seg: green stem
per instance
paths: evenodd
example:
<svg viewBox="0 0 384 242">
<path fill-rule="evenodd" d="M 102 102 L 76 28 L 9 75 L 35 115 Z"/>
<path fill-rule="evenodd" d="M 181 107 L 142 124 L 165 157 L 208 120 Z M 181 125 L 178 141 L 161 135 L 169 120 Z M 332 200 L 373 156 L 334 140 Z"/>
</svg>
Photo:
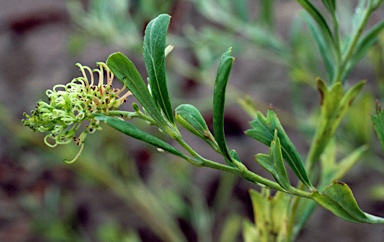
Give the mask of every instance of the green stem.
<svg viewBox="0 0 384 242">
<path fill-rule="evenodd" d="M 246 168 L 245 170 L 239 170 L 238 175 L 247 180 L 252 182 L 253 183 L 258 184 L 262 184 L 271 189 L 272 189 L 286 193 L 300 197 L 302 197 L 309 198 L 311 194 L 310 192 L 306 192 L 306 191 L 291 187 L 293 188 L 288 192 L 281 187 L 277 182 L 274 182 L 268 179 L 254 173 L 250 171 Z"/>
<path fill-rule="evenodd" d="M 196 159 L 198 163 L 199 165 L 196 166 L 202 166 L 209 167 L 214 169 L 223 171 L 236 174 L 235 173 L 236 168 L 226 165 L 222 164 L 206 159 L 201 156 L 185 142 L 179 134 L 177 134 L 175 139 L 186 151 L 192 155 L 194 159 L 192 159 L 196 164 Z M 183 158 L 187 159 L 186 160 L 191 162 L 187 156 Z"/>
<path fill-rule="evenodd" d="M 253 183 L 257 184 L 261 184 L 269 188 L 294 195 L 302 197 L 309 197 L 310 193 L 305 191 L 294 188 L 288 192 L 281 187 L 278 183 L 270 180 L 254 173 L 249 170 L 245 165 L 240 162 L 233 159 L 232 161 L 236 167 L 234 167 L 222 164 L 203 158 L 184 141 L 181 136 L 177 136 L 175 139 L 179 144 L 195 158 L 201 162 L 201 166 L 203 166 L 219 170 L 238 175 L 243 178 Z"/>
</svg>

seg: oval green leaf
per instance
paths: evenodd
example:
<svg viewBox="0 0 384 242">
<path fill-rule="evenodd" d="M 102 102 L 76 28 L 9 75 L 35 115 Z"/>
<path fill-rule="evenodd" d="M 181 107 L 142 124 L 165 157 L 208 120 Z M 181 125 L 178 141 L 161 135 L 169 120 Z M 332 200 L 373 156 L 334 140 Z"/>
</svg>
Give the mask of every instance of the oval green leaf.
<svg viewBox="0 0 384 242">
<path fill-rule="evenodd" d="M 351 190 L 347 184 L 338 181 L 334 181 L 331 185 L 327 187 L 323 193 L 315 192 L 312 193 L 311 198 L 320 205 L 334 214 L 339 217 L 350 222 L 357 223 L 382 224 L 384 224 L 384 219 L 370 214 L 364 213 L 359 207 L 355 199 Z"/>
<path fill-rule="evenodd" d="M 175 113 L 176 119 L 179 123 L 189 131 L 202 139 L 207 140 L 212 140 L 213 138 L 205 121 L 201 114 L 193 105 L 187 104 L 181 104 L 175 109 Z"/>
</svg>

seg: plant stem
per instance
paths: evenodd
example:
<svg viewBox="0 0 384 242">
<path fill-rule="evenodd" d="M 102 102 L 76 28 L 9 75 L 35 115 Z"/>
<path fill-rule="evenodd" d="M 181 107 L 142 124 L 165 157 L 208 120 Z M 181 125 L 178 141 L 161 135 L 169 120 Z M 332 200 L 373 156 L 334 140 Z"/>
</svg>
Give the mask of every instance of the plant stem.
<svg viewBox="0 0 384 242">
<path fill-rule="evenodd" d="M 311 193 L 301 190 L 294 188 L 289 192 L 285 190 L 276 182 L 270 180 L 254 173 L 249 170 L 245 165 L 238 161 L 232 160 L 236 167 L 233 167 L 215 162 L 202 157 L 194 150 L 183 140 L 181 136 L 177 136 L 175 140 L 187 151 L 195 158 L 201 161 L 201 166 L 203 166 L 219 170 L 238 175 L 243 178 L 253 183 L 265 186 L 269 188 L 294 195 L 302 197 L 309 197 Z"/>
</svg>

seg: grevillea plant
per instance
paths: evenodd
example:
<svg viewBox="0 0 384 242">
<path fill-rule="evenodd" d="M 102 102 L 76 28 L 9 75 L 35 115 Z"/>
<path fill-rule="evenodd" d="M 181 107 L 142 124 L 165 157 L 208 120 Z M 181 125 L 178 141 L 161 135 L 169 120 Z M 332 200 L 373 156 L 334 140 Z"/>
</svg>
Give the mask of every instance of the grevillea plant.
<svg viewBox="0 0 384 242">
<path fill-rule="evenodd" d="M 324 51 L 327 46 L 332 49 L 321 53 L 329 73 L 329 83 L 318 78 L 317 85 L 321 98 L 321 106 L 317 129 L 305 160 L 301 156 L 288 136 L 272 106 L 268 109 L 266 115 L 257 110 L 255 119 L 250 122 L 250 127 L 245 134 L 269 147 L 269 154 L 257 153 L 254 160 L 273 176 L 273 180 L 262 176 L 252 171 L 243 163 L 235 150 L 231 150 L 227 145 L 224 130 L 224 115 L 226 87 L 234 60 L 231 47 L 225 51 L 220 60 L 214 85 L 212 109 L 213 113 L 213 132 L 211 132 L 198 109 L 191 104 L 182 104 L 174 109 L 168 92 L 165 68 L 165 59 L 173 47 L 166 47 L 166 35 L 171 16 L 162 13 L 147 25 L 143 44 L 145 65 L 148 75 L 146 83 L 130 59 L 120 52 L 111 54 L 105 63 L 98 63 L 99 69 L 95 70 L 79 65 L 82 76 L 65 85 L 59 85 L 47 91 L 48 103 L 40 101 L 30 115 L 26 114 L 23 123 L 35 131 L 48 132 L 44 142 L 50 146 L 70 143 L 73 139 L 81 148 L 77 156 L 67 163 L 73 162 L 79 157 L 87 135 L 101 129 L 101 124 L 104 123 L 129 136 L 147 143 L 181 158 L 198 167 L 207 167 L 234 174 L 261 187 L 261 191 L 251 190 L 250 194 L 255 214 L 255 225 L 245 222 L 243 229 L 244 241 L 293 241 L 318 204 L 340 218 L 355 223 L 384 224 L 384 218 L 365 213 L 359 207 L 348 185 L 339 181 L 357 161 L 366 148 L 365 146 L 358 148 L 340 161 L 336 161 L 334 135 L 342 119 L 365 84 L 365 80 L 347 88 L 344 84 L 347 76 L 351 69 L 374 42 L 384 26 L 384 20 L 363 34 L 363 30 L 370 15 L 384 1 L 368 1 L 365 6 L 361 5 L 362 17 L 357 20 L 357 29 L 342 42 L 338 33 L 335 13 L 336 5 L 335 1 L 321 1 L 332 16 L 335 27 L 332 31 L 329 24 L 316 8 L 308 0 L 297 1 L 310 13 L 307 17 L 320 49 Z M 207 144 L 214 151 L 222 156 L 222 161 L 213 161 L 202 156 L 187 143 L 180 132 L 179 128 L 184 128 Z M 157 128 L 180 145 L 176 147 L 164 140 L 150 134 L 129 122 L 133 117 Z M 383 141 L 383 125 L 381 108 L 378 108 L 378 114 L 372 117 L 381 141 Z M 138 103 L 132 102 L 133 111 L 124 111 L 119 108 L 129 95 L 133 95 Z M 287 164 L 299 181 L 297 185 L 291 184 L 286 168 Z M 115 77 L 125 85 L 122 89 L 113 88 L 112 83 Z M 83 122 L 88 122 L 84 129 L 80 131 Z M 96 84 L 94 73 L 98 74 L 99 80 Z"/>
</svg>

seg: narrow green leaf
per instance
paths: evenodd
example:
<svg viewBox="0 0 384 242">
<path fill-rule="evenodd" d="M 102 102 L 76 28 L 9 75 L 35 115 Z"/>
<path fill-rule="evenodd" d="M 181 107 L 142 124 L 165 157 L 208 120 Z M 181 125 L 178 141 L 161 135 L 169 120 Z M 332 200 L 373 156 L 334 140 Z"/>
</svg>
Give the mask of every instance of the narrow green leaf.
<svg viewBox="0 0 384 242">
<path fill-rule="evenodd" d="M 149 78 L 148 80 L 150 85 L 153 96 L 168 119 L 169 121 L 174 122 L 173 111 L 168 93 L 167 83 L 166 79 L 165 68 L 165 57 L 166 37 L 167 31 L 170 21 L 170 16 L 166 14 L 162 14 L 148 23 L 145 31 L 144 42 L 143 49 L 144 47 L 144 57 L 145 63 Z"/>
<path fill-rule="evenodd" d="M 179 151 L 175 148 L 169 144 L 163 141 L 158 138 L 151 135 L 139 129 L 132 124 L 118 118 L 105 116 L 100 115 L 100 116 L 95 117 L 99 120 L 104 122 L 121 132 L 134 138 L 145 142 L 163 150 L 178 156 L 183 157 L 185 156 Z"/>
<path fill-rule="evenodd" d="M 226 157 L 226 161 L 230 163 L 231 159 L 228 148 L 226 142 L 224 130 L 224 117 L 225 97 L 226 87 L 234 59 L 230 54 L 232 49 L 230 47 L 222 56 L 218 69 L 214 88 L 213 107 L 213 127 L 215 138 L 222 153 Z"/>
<path fill-rule="evenodd" d="M 384 115 L 383 111 L 380 106 L 378 102 L 377 101 L 376 108 L 376 114 L 372 115 L 371 117 L 373 124 L 375 130 L 379 140 L 381 147 L 382 151 L 384 151 Z"/>
<path fill-rule="evenodd" d="M 336 4 L 335 0 L 322 0 L 322 1 L 324 5 L 331 15 L 333 15 L 335 13 L 336 9 Z"/>
<path fill-rule="evenodd" d="M 337 121 L 340 122 L 342 118 L 340 118 L 340 114 L 343 118 L 344 117 L 348 109 L 352 104 L 357 95 L 359 94 L 366 82 L 366 80 L 364 80 L 359 82 L 350 88 L 348 90 L 343 96 L 340 102 L 339 108 L 338 111 L 338 115 L 336 118 Z"/>
<path fill-rule="evenodd" d="M 116 77 L 128 88 L 145 109 L 160 126 L 164 127 L 168 126 L 162 115 L 157 105 L 148 90 L 146 85 L 137 69 L 128 57 L 123 54 L 119 52 L 111 54 L 107 60 L 107 65 L 111 70 Z"/>
<path fill-rule="evenodd" d="M 291 190 L 291 186 L 284 164 L 281 149 L 280 141 L 277 135 L 277 128 L 275 131 L 274 138 L 270 145 L 270 150 L 269 155 L 263 154 L 257 154 L 255 157 L 256 161 L 265 169 L 272 174 L 275 179 L 279 184 L 279 185 L 287 191 Z"/>
<path fill-rule="evenodd" d="M 319 50 L 319 52 L 323 60 L 326 70 L 327 71 L 329 80 L 332 80 L 335 72 L 336 63 L 335 65 L 336 56 L 334 52 L 329 49 L 329 46 L 321 32 L 319 28 L 310 17 L 308 13 L 304 13 L 303 16 L 316 43 Z"/>
<path fill-rule="evenodd" d="M 274 9 L 275 1 L 273 0 L 261 0 L 259 6 L 260 12 L 259 10 L 260 21 L 264 26 L 270 29 L 274 28 L 273 27 L 275 18 L 274 17 Z"/>
<path fill-rule="evenodd" d="M 277 134 L 280 141 L 282 153 L 283 157 L 296 175 L 304 184 L 310 188 L 313 188 L 303 164 L 302 160 L 296 149 L 285 132 L 283 128 L 272 107 L 270 107 L 267 113 L 266 117 L 260 112 L 257 113 L 257 118 L 250 123 L 252 128 L 246 131 L 245 134 L 263 143 L 268 146 L 271 146 L 271 142 L 273 141 L 274 137 L 275 130 L 277 129 Z"/>
<path fill-rule="evenodd" d="M 337 216 L 341 218 L 350 222 L 357 223 L 383 224 L 384 224 L 384 219 L 370 214 L 364 213 L 359 207 L 355 199 L 351 190 L 347 184 L 340 182 L 334 181 L 331 185 L 327 187 L 323 193 L 315 192 L 311 193 L 311 198 L 326 209 L 330 211 Z"/>
<path fill-rule="evenodd" d="M 315 6 L 313 6 L 311 2 L 307 0 L 297 0 L 300 5 L 310 14 L 317 24 L 326 42 L 329 47 L 334 49 L 335 48 L 335 44 L 333 40 L 333 36 L 331 31 L 325 19 L 317 9 Z"/>
<path fill-rule="evenodd" d="M 343 83 L 344 82 L 346 78 L 355 65 L 359 62 L 377 41 L 384 28 L 384 20 L 382 20 L 374 26 L 366 33 L 359 40 L 357 44 L 356 49 L 353 55 L 347 65 L 344 74 L 341 79 Z"/>
<path fill-rule="evenodd" d="M 377 40 L 377 38 L 384 28 L 384 20 L 382 20 L 371 28 L 360 38 L 356 48 L 356 53 L 353 55 L 360 57 L 360 58 L 366 53 L 366 49 L 370 49 L 368 48 L 374 44 Z"/>
<path fill-rule="evenodd" d="M 373 0 L 370 7 L 371 7 L 370 10 L 373 11 L 377 10 L 377 8 L 379 8 L 384 2 L 383 0 Z"/>
</svg>

